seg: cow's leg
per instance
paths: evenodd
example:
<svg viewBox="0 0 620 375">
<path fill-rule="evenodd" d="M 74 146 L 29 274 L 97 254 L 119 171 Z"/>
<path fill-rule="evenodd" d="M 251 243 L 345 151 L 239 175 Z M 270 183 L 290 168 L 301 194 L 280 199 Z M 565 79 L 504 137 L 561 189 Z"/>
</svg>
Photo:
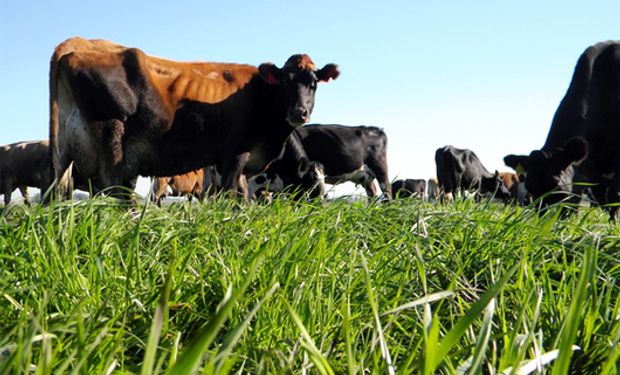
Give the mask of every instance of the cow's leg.
<svg viewBox="0 0 620 375">
<path fill-rule="evenodd" d="M 244 152 L 228 160 L 223 164 L 222 179 L 223 190 L 234 194 L 238 196 L 240 195 L 247 200 L 247 190 L 241 194 L 238 192 L 239 182 L 244 168 L 250 156 L 250 152 Z"/>
<path fill-rule="evenodd" d="M 30 206 L 30 203 L 28 193 L 28 189 L 26 185 L 20 185 L 19 188 L 21 194 L 23 198 L 24 202 L 27 206 Z"/>
<path fill-rule="evenodd" d="M 249 193 L 249 189 L 247 179 L 245 175 L 241 174 L 238 181 L 238 186 L 237 190 L 240 195 L 244 197 L 244 199 L 249 200 L 250 198 Z"/>
<path fill-rule="evenodd" d="M 208 166 L 204 168 L 203 179 L 203 194 L 206 196 L 214 196 L 217 194 L 219 186 L 222 184 L 218 180 L 217 171 L 215 170 L 215 166 Z"/>
<path fill-rule="evenodd" d="M 388 167 L 386 157 L 370 158 L 366 163 L 369 168 L 375 175 L 377 181 L 385 197 L 390 200 L 392 196 L 391 185 L 388 175 Z"/>
<path fill-rule="evenodd" d="M 153 177 L 152 190 L 151 200 L 159 206 L 161 205 L 161 196 L 165 188 L 164 186 L 162 190 L 162 185 L 160 182 L 161 179 L 157 177 Z"/>
<path fill-rule="evenodd" d="M 368 197 L 373 197 L 377 196 L 377 191 L 375 183 L 373 178 L 367 178 L 363 185 L 364 188 Z"/>
<path fill-rule="evenodd" d="M 98 176 L 98 180 L 101 184 L 102 192 L 107 195 L 122 199 L 127 199 L 127 192 L 122 188 L 124 180 L 122 174 L 122 170 L 120 166 L 113 166 L 104 158 L 100 158 L 100 162 Z"/>
<path fill-rule="evenodd" d="M 1 192 L 2 191 L 4 195 L 4 203 L 5 207 L 9 205 L 11 201 L 11 197 L 12 191 L 11 184 L 7 182 L 9 181 L 4 181 L 3 184 Z"/>
<path fill-rule="evenodd" d="M 68 150 L 65 149 L 60 151 L 60 154 L 57 163 L 54 163 L 53 168 L 54 170 L 53 179 L 50 184 L 55 184 L 51 191 L 44 197 L 43 201 L 46 202 L 53 197 L 62 197 L 67 198 L 72 194 L 71 190 L 72 190 L 71 186 L 72 162 L 68 153 Z M 42 192 L 42 195 L 46 193 L 48 189 L 46 189 L 46 192 Z"/>
</svg>

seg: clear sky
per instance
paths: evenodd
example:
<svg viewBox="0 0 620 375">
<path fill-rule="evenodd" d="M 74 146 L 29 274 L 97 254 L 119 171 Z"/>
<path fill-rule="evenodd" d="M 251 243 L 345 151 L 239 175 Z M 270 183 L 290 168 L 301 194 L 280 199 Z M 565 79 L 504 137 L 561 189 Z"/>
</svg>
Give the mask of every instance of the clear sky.
<svg viewBox="0 0 620 375">
<path fill-rule="evenodd" d="M 48 73 L 50 56 L 58 43 L 74 35 L 105 39 L 174 60 L 199 60 L 259 64 L 270 60 L 280 66 L 293 53 L 308 53 L 319 67 L 331 62 L 340 65 L 341 77 L 319 87 L 312 122 L 380 126 L 387 132 L 390 178 L 427 178 L 435 174 L 434 151 L 447 144 L 474 150 L 488 169 L 507 170 L 501 159 L 507 153 L 527 153 L 543 145 L 553 115 L 568 86 L 577 59 L 586 47 L 602 40 L 620 39 L 620 0 L 565 1 L 387 1 L 152 1 L 0 1 L 0 144 L 46 138 L 48 133 Z"/>
</svg>

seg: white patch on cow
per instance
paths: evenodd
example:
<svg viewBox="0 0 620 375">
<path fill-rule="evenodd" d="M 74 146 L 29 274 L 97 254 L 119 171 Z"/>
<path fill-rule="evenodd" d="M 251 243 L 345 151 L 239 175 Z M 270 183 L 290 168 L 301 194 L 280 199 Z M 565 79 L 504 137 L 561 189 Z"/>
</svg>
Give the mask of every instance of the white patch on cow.
<svg viewBox="0 0 620 375">
<path fill-rule="evenodd" d="M 315 165 L 314 168 L 315 168 L 315 172 L 317 176 L 318 180 L 317 184 L 321 190 L 319 191 L 325 192 L 326 190 L 326 185 L 325 187 L 326 181 L 326 176 L 323 169 Z"/>
<path fill-rule="evenodd" d="M 374 174 L 365 164 L 358 169 L 351 172 L 335 176 L 325 176 L 325 182 L 331 184 L 335 184 L 346 181 L 350 181 L 358 185 L 364 185 L 370 181 L 376 178 Z"/>
<path fill-rule="evenodd" d="M 519 182 L 517 186 L 517 201 L 521 203 L 525 203 L 527 199 L 528 192 L 525 186 L 525 183 L 523 182 Z"/>
<path fill-rule="evenodd" d="M 212 71 L 206 74 L 202 71 L 198 69 L 194 68 L 192 68 L 192 75 L 203 77 L 207 79 L 214 80 L 220 78 L 220 74 L 218 72 L 214 71 Z"/>
<path fill-rule="evenodd" d="M 265 173 L 262 173 L 252 177 L 248 181 L 248 190 L 250 197 L 255 196 L 256 192 L 262 189 L 267 190 L 271 192 L 281 192 L 284 188 L 284 184 L 281 178 L 277 174 L 274 179 L 270 181 Z"/>
<path fill-rule="evenodd" d="M 81 173 L 87 176 L 94 175 L 98 172 L 98 161 L 96 148 L 88 129 L 88 125 L 64 80 L 60 80 L 58 87 L 59 122 L 58 139 L 58 151 L 61 164 L 70 161 L 74 161 L 77 165 Z M 66 172 L 60 181 L 68 180 L 68 176 Z"/>
</svg>

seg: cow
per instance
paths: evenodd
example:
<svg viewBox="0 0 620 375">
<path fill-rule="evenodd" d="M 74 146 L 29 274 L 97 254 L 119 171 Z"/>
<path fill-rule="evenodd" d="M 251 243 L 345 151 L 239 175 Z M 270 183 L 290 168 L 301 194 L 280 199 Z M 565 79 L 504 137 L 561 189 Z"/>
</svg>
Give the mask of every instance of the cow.
<svg viewBox="0 0 620 375">
<path fill-rule="evenodd" d="M 487 170 L 473 151 L 466 149 L 459 149 L 452 146 L 448 145 L 436 150 L 435 157 L 438 181 L 442 189 L 448 198 L 457 191 L 474 191 L 481 194 L 492 194 L 495 198 L 506 201 L 510 198 L 510 193 L 499 176 L 499 172 L 492 173 Z"/>
<path fill-rule="evenodd" d="M 543 208 L 561 201 L 576 203 L 580 201 L 582 193 L 587 193 L 595 204 L 605 205 L 612 219 L 620 220 L 620 208 L 617 204 L 620 200 L 620 41 L 606 41 L 594 45 L 586 49 L 578 60 L 569 87 L 554 116 L 546 141 L 541 149 L 532 151 L 529 155 L 508 155 L 503 159 L 506 164 L 525 175 L 525 186 L 535 199 L 539 199 Z"/>
<path fill-rule="evenodd" d="M 420 199 L 424 200 L 426 196 L 426 188 L 427 184 L 425 179 L 400 179 L 395 181 L 391 185 L 392 193 L 394 198 L 405 198 L 416 197 Z"/>
<path fill-rule="evenodd" d="M 386 199 L 391 199 L 391 185 L 388 178 L 387 153 L 387 136 L 380 128 L 372 126 L 348 126 L 332 124 L 311 124 L 295 129 L 286 142 L 279 158 L 273 161 L 267 169 L 266 174 L 269 181 L 274 181 L 277 175 L 282 181 L 284 186 L 292 186 L 302 189 L 299 179 L 306 178 L 305 185 L 321 185 L 320 179 L 324 173 L 326 183 L 333 184 L 350 181 L 363 186 L 369 197 L 375 197 L 378 193 L 374 184 L 376 178 Z M 309 178 L 305 173 L 310 173 Z"/>
<path fill-rule="evenodd" d="M 10 204 L 12 192 L 18 187 L 23 197 L 25 204 L 30 205 L 27 187 L 33 187 L 40 188 L 44 194 L 50 173 L 49 154 L 49 150 L 48 141 L 26 141 L 0 146 L 0 193 L 4 194 L 4 203 L 6 207 Z"/>
<path fill-rule="evenodd" d="M 440 186 L 437 177 L 432 177 L 428 179 L 427 184 L 427 197 L 429 201 L 434 201 L 438 200 L 441 192 Z"/>
<path fill-rule="evenodd" d="M 26 141 L 0 146 L 0 194 L 4 194 L 4 202 L 6 207 L 10 203 L 12 192 L 18 187 L 26 205 L 30 204 L 28 192 L 28 187 L 40 188 L 42 197 L 46 192 L 46 190 L 49 185 L 50 174 L 50 159 L 49 142 L 46 140 L 37 140 L 35 141 Z M 80 175 L 78 169 L 72 170 L 72 180 L 77 188 L 86 191 L 92 190 L 96 191 L 96 187 L 92 186 L 91 182 Z"/>
<path fill-rule="evenodd" d="M 525 188 L 524 183 L 520 179 L 517 173 L 509 172 L 499 172 L 499 176 L 510 193 L 511 199 L 520 204 L 525 205 L 529 203 L 530 197 Z"/>
<path fill-rule="evenodd" d="M 339 70 L 335 64 L 328 64 L 319 70 L 307 54 L 292 55 L 281 68 L 271 63 L 264 63 L 257 66 L 226 63 L 196 62 L 178 62 L 148 55 L 136 48 L 130 48 L 102 40 L 89 40 L 74 36 L 56 47 L 50 62 L 50 148 L 56 192 L 67 191 L 69 170 L 74 165 L 86 176 L 94 179 L 101 188 L 117 186 L 133 188 L 137 176 L 173 176 L 211 165 L 217 165 L 222 174 L 222 187 L 228 191 L 236 191 L 241 173 L 251 176 L 261 172 L 279 154 L 286 139 L 294 129 L 309 121 L 313 109 L 317 84 L 338 78 Z"/>
<path fill-rule="evenodd" d="M 199 201 L 203 200 L 205 194 L 204 183 L 204 169 L 199 169 L 182 174 L 168 177 L 157 177 L 153 179 L 153 186 L 151 199 L 159 205 L 163 197 L 168 195 L 166 191 L 169 187 L 173 196 L 188 196 L 188 198 L 191 202 L 192 197 L 196 197 Z"/>
</svg>

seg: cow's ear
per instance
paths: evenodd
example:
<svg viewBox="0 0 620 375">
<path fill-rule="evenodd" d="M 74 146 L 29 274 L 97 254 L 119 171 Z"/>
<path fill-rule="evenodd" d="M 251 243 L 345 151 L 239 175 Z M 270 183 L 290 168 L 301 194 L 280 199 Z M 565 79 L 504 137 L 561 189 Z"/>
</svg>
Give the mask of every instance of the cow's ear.
<svg viewBox="0 0 620 375">
<path fill-rule="evenodd" d="M 280 83 L 281 77 L 281 69 L 271 63 L 263 63 L 258 67 L 259 71 L 259 74 L 263 80 L 267 83 L 271 85 L 276 85 Z"/>
<path fill-rule="evenodd" d="M 505 165 L 513 169 L 519 175 L 524 175 L 527 171 L 527 167 L 529 159 L 529 156 L 525 155 L 515 155 L 511 154 L 504 157 L 503 161 L 504 161 Z"/>
<path fill-rule="evenodd" d="M 588 153 L 588 145 L 586 141 L 581 137 L 573 137 L 564 143 L 563 149 L 559 156 L 562 164 L 566 167 L 571 164 L 576 164 L 580 163 L 587 157 Z"/>
<path fill-rule="evenodd" d="M 584 160 L 587 156 L 589 151 L 587 142 L 584 138 L 580 137 L 575 137 L 568 140 L 564 145 L 564 149 L 567 154 L 567 156 L 575 162 L 580 162 Z"/>
<path fill-rule="evenodd" d="M 325 66 L 316 73 L 318 79 L 322 82 L 327 82 L 331 79 L 335 79 L 339 76 L 340 72 L 337 65 L 333 64 L 326 64 Z"/>
</svg>

